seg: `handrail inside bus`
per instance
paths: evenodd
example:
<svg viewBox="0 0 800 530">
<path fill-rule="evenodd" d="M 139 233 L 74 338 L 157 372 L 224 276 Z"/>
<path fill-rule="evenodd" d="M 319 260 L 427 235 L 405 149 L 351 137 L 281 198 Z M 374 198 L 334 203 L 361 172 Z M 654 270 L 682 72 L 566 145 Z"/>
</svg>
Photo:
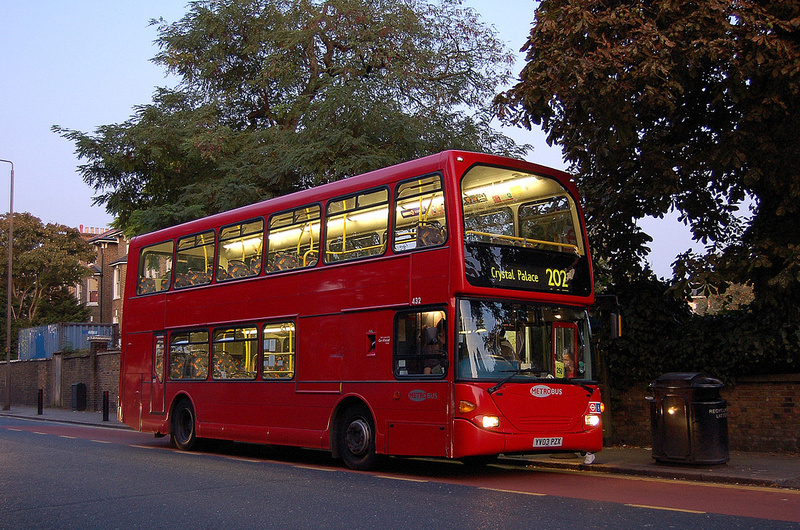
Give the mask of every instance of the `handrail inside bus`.
<svg viewBox="0 0 800 530">
<path fill-rule="evenodd" d="M 313 248 L 313 244 L 312 243 L 312 247 L 303 254 L 303 267 L 309 266 L 308 265 L 308 258 L 310 254 L 315 253 L 318 251 Z"/>
<path fill-rule="evenodd" d="M 554 246 L 560 249 L 565 248 L 570 249 L 577 254 L 580 255 L 579 249 L 577 245 L 532 239 L 493 233 L 482 232 L 478 231 L 467 231 L 464 235 L 474 235 L 507 240 L 515 242 L 522 242 L 526 247 L 530 244 L 536 244 L 548 246 Z"/>
<path fill-rule="evenodd" d="M 382 249 L 385 245 L 382 243 L 378 245 L 365 246 L 360 248 L 350 249 L 344 249 L 340 251 L 327 250 L 325 251 L 327 255 L 334 255 L 341 256 L 353 253 L 378 249 Z"/>
</svg>

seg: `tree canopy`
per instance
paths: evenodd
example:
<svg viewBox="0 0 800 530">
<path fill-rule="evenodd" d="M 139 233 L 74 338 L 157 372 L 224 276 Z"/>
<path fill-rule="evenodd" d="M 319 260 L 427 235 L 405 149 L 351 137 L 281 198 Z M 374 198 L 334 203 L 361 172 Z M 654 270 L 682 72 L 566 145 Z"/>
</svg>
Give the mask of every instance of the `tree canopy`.
<svg viewBox="0 0 800 530">
<path fill-rule="evenodd" d="M 717 282 L 724 280 L 752 283 L 758 302 L 796 301 L 800 291 L 800 93 L 800 4 L 793 1 L 716 0 L 712 1 L 666 0 L 647 1 L 545 0 L 538 6 L 527 47 L 527 61 L 518 83 L 496 99 L 497 110 L 506 121 L 529 127 L 537 123 L 546 130 L 549 142 L 561 145 L 565 156 L 579 174 L 593 231 L 593 247 L 619 280 L 638 275 L 651 238 L 637 227 L 636 221 L 648 215 L 660 217 L 674 208 L 709 253 L 704 258 L 688 255 L 675 267 L 678 274 Z M 748 200 L 753 201 L 749 217 L 736 216 L 736 208 Z"/>
<path fill-rule="evenodd" d="M 83 321 L 89 314 L 65 288 L 92 274 L 85 264 L 95 261 L 94 249 L 85 241 L 77 230 L 63 225 L 50 223 L 45 224 L 38 218 L 28 213 L 15 213 L 13 240 L 12 321 L 16 329 L 61 321 Z M 5 256 L 8 251 L 8 214 L 0 216 L 0 253 Z M 7 260 L 0 260 L 0 277 L 7 278 Z M 0 285 L 0 292 L 5 300 L 6 284 L 4 280 Z M 0 336 L 5 336 L 5 326 L 1 326 Z M 0 321 L 5 321 L 5 312 L 3 312 Z"/>
<path fill-rule="evenodd" d="M 202 0 L 189 3 L 189 12 L 178 22 L 157 21 L 159 52 L 153 60 L 180 81 L 175 88 L 158 88 L 151 103 L 136 107 L 134 116 L 124 123 L 101 126 L 92 134 L 55 126 L 55 130 L 76 144 L 78 155 L 87 161 L 79 168 L 85 181 L 97 191 L 95 202 L 104 205 L 128 235 L 146 231 L 451 148 L 458 148 L 519 155 L 525 151 L 490 127 L 490 102 L 499 85 L 509 78 L 513 56 L 472 10 L 462 8 L 459 0 L 441 0 L 434 5 L 418 0 Z"/>
</svg>

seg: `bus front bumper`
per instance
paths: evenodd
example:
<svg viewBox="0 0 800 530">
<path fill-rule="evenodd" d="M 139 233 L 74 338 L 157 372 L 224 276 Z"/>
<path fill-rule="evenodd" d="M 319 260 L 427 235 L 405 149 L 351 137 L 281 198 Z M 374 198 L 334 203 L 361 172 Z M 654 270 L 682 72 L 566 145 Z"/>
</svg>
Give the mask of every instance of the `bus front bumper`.
<svg viewBox="0 0 800 530">
<path fill-rule="evenodd" d="M 494 431 L 482 428 L 468 420 L 456 418 L 454 423 L 453 442 L 453 458 L 482 455 L 568 452 L 598 452 L 602 450 L 603 444 L 602 426 L 600 426 L 577 432 L 543 432 L 539 433 Z"/>
</svg>

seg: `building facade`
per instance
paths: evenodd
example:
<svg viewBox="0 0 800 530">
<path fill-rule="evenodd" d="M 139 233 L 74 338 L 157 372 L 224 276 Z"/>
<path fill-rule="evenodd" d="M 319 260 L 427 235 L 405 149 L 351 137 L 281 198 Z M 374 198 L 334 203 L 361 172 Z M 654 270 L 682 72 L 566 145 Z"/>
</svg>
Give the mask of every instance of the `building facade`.
<svg viewBox="0 0 800 530">
<path fill-rule="evenodd" d="M 121 230 L 89 228 L 81 226 L 80 231 L 87 242 L 95 247 L 95 262 L 87 264 L 92 272 L 92 276 L 86 278 L 74 287 L 76 298 L 90 309 L 90 322 L 119 324 L 122 320 L 123 308 L 123 298 L 127 260 L 128 242 Z"/>
</svg>

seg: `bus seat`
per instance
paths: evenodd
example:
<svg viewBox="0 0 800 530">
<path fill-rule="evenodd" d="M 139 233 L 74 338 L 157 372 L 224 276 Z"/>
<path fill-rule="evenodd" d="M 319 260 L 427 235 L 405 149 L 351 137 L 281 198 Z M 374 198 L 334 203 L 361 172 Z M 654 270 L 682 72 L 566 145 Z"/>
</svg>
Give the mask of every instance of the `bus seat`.
<svg viewBox="0 0 800 530">
<path fill-rule="evenodd" d="M 445 230 L 440 226 L 438 222 L 433 223 L 420 223 L 417 227 L 417 248 L 441 245 L 445 242 L 446 236 Z"/>
<path fill-rule="evenodd" d="M 276 270 L 290 270 L 298 267 L 297 255 L 293 253 L 283 252 L 276 253 L 273 262 Z"/>
<path fill-rule="evenodd" d="M 140 278 L 138 288 L 138 294 L 145 294 L 155 292 L 156 290 L 155 280 L 151 278 Z"/>
<path fill-rule="evenodd" d="M 250 274 L 249 269 L 243 262 L 233 260 L 228 263 L 227 271 L 231 278 L 239 278 L 247 276 Z"/>
<path fill-rule="evenodd" d="M 175 277 L 174 286 L 176 288 L 184 287 L 190 285 L 187 279 L 187 277 L 186 273 L 176 273 Z"/>
</svg>

